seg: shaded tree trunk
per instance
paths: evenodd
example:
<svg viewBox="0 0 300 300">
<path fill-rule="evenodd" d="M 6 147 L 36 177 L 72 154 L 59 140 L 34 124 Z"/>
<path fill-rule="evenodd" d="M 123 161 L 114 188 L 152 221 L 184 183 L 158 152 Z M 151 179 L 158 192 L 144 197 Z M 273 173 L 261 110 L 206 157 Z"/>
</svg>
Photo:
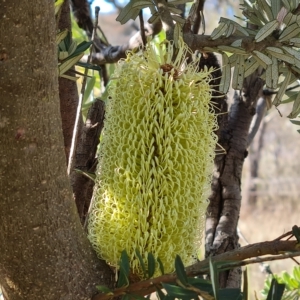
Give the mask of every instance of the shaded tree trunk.
<svg viewBox="0 0 300 300">
<path fill-rule="evenodd" d="M 68 162 L 72 140 L 73 134 L 74 125 L 76 117 L 77 108 L 79 100 L 78 94 L 77 83 L 71 80 L 59 76 L 59 88 L 60 108 L 64 141 L 66 160 Z M 61 30 L 67 29 L 71 32 L 70 6 L 69 1 L 65 0 L 62 6 L 58 27 L 60 31 Z M 78 136 L 80 136 L 82 131 L 83 121 L 80 117 L 78 127 Z"/>
<path fill-rule="evenodd" d="M 235 94 L 234 101 L 228 113 L 223 116 L 220 121 L 219 143 L 227 152 L 216 156 L 215 163 L 215 169 L 212 184 L 212 193 L 210 197 L 210 203 L 207 211 L 206 224 L 206 240 L 205 244 L 207 257 L 219 254 L 235 249 L 239 247 L 238 241 L 237 228 L 241 204 L 241 179 L 244 160 L 247 155 L 247 145 L 249 129 L 252 119 L 255 113 L 256 104 L 264 82 L 258 77 L 257 71 L 245 79 L 243 89 L 240 94 Z M 220 275 L 220 287 L 240 287 L 241 277 L 241 271 L 238 269 L 233 269 Z M 225 112 L 226 104 L 224 107 L 220 112 Z"/>
<path fill-rule="evenodd" d="M 0 151 L 1 162 L 0 167 L 1 180 L 0 191 L 1 208 L 0 213 L 0 282 L 7 300 L 42 299 L 52 300 L 62 299 L 77 300 L 88 299 L 96 292 L 95 284 L 111 285 L 112 274 L 108 266 L 96 257 L 83 231 L 78 217 L 67 174 L 59 106 L 57 74 L 57 58 L 55 40 L 54 3 L 46 1 L 10 1 L 0 0 L 0 10 L 3 16 L 0 25 L 0 91 L 1 95 L 0 110 L 0 140 L 6 142 L 1 144 Z"/>
</svg>

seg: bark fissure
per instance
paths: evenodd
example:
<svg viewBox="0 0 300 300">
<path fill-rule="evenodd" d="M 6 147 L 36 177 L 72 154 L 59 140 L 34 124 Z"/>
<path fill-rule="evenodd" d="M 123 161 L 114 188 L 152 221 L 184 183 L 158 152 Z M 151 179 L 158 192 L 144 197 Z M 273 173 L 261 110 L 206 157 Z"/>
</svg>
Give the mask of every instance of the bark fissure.
<svg viewBox="0 0 300 300">
<path fill-rule="evenodd" d="M 236 231 L 239 215 L 241 203 L 241 177 L 244 160 L 247 155 L 247 139 L 250 126 L 255 110 L 256 104 L 264 82 L 258 78 L 258 74 L 256 73 L 245 79 L 243 91 L 240 94 L 236 93 L 234 97 L 234 101 L 230 108 L 226 121 L 220 124 L 219 143 L 226 150 L 226 154 L 216 156 L 214 177 L 212 183 L 212 193 L 210 197 L 210 202 L 207 213 L 206 230 L 206 256 L 213 256 L 239 247 L 238 242 L 238 236 Z M 240 269 L 235 269 L 228 272 L 224 272 L 220 277 L 220 285 L 223 287 L 240 287 Z"/>
</svg>

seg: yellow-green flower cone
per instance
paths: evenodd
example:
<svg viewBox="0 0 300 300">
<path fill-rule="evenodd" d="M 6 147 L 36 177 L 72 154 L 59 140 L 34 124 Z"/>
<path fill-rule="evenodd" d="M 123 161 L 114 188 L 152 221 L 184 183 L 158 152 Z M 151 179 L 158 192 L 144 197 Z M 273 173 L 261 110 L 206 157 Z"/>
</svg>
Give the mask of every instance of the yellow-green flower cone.
<svg viewBox="0 0 300 300">
<path fill-rule="evenodd" d="M 109 90 L 110 98 L 107 107 L 105 127 L 98 155 L 99 163 L 96 175 L 96 184 L 89 221 L 89 238 L 100 257 L 117 266 L 121 252 L 125 249 L 130 257 L 131 266 L 136 273 L 141 273 L 135 252 L 137 248 L 145 259 L 148 252 L 161 259 L 166 272 L 174 271 L 174 261 L 176 254 L 180 255 L 185 264 L 189 264 L 198 247 L 204 225 L 204 215 L 208 204 L 207 199 L 209 193 L 215 147 L 217 139 L 213 132 L 216 128 L 216 119 L 210 102 L 211 90 L 209 83 L 209 71 L 196 72 L 197 61 L 184 67 L 183 57 L 188 50 L 186 45 L 180 40 L 180 48 L 174 63 L 172 63 L 173 49 L 171 44 L 159 46 L 160 55 L 149 45 L 144 53 L 129 54 L 126 60 L 120 62 Z"/>
</svg>

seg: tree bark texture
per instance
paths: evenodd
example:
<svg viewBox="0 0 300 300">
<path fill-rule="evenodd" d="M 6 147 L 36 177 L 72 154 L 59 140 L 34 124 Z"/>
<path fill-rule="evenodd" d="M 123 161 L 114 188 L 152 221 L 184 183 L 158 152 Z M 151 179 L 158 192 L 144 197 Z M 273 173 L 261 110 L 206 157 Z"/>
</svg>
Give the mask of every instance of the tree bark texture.
<svg viewBox="0 0 300 300">
<path fill-rule="evenodd" d="M 85 124 L 83 128 L 81 136 L 77 146 L 75 158 L 75 168 L 83 172 L 95 173 L 97 163 L 96 154 L 98 144 L 104 121 L 105 109 L 105 103 L 97 98 L 89 110 Z M 82 224 L 84 224 L 92 196 L 94 184 L 94 182 L 86 176 L 75 171 L 72 180 L 73 191 L 79 216 L 81 220 Z"/>
<path fill-rule="evenodd" d="M 210 203 L 207 211 L 206 224 L 206 256 L 212 256 L 226 252 L 238 248 L 238 236 L 236 230 L 239 217 L 241 202 L 241 179 L 244 160 L 247 155 L 247 144 L 249 128 L 255 111 L 256 104 L 263 85 L 263 81 L 258 76 L 257 72 L 245 79 L 243 89 L 240 93 L 236 92 L 233 103 L 228 113 L 220 117 L 219 143 L 226 151 L 226 153 L 217 155 L 215 161 L 215 169 L 212 184 L 212 192 L 210 198 Z M 220 275 L 220 287 L 239 287 L 241 278 L 240 269 L 235 269 Z M 225 111 L 226 104 L 221 111 Z"/>
<path fill-rule="evenodd" d="M 88 299 L 96 292 L 95 284 L 111 285 L 111 271 L 105 264 L 98 260 L 93 252 L 80 224 L 67 175 L 59 105 L 57 71 L 57 49 L 55 43 L 55 22 L 53 1 L 34 1 L 0 0 L 0 92 L 1 96 L 0 109 L 0 177 L 0 199 L 1 203 L 0 216 L 0 281 L 6 300 L 46 299 L 51 300 L 63 299 L 67 300 Z"/>
<path fill-rule="evenodd" d="M 62 125 L 66 158 L 67 162 L 68 162 L 72 140 L 73 134 L 74 124 L 75 122 L 78 103 L 79 102 L 77 84 L 73 81 L 59 76 L 59 87 L 60 109 L 62 121 Z M 65 0 L 62 6 L 58 27 L 60 31 L 67 29 L 71 32 L 70 6 L 69 1 Z M 82 118 L 80 118 L 78 126 L 78 136 L 80 136 L 83 124 Z"/>
</svg>

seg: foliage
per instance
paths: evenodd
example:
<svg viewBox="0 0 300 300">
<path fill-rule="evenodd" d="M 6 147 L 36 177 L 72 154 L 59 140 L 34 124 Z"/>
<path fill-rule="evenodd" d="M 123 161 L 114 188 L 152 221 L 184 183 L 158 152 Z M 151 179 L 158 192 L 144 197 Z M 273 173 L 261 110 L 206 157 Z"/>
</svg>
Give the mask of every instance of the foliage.
<svg viewBox="0 0 300 300">
<path fill-rule="evenodd" d="M 204 47 L 205 51 L 218 52 L 222 55 L 223 63 L 223 73 L 220 86 L 220 92 L 227 93 L 231 82 L 234 89 L 238 90 L 242 89 L 244 79 L 262 67 L 265 71 L 261 72 L 261 77 L 265 82 L 267 88 L 276 90 L 275 96 L 273 102 L 275 106 L 285 103 L 283 97 L 288 98 L 288 102 L 293 102 L 293 107 L 291 112 L 288 117 L 292 119 L 298 116 L 300 112 L 300 93 L 295 92 L 291 93 L 287 93 L 287 88 L 297 81 L 300 76 L 300 40 L 299 36 L 300 32 L 300 17 L 298 14 L 298 0 L 280 2 L 280 0 L 249 0 L 241 2 L 242 12 L 245 18 L 243 20 L 249 25 L 243 26 L 232 20 L 224 18 L 220 19 L 219 26 L 212 33 L 210 37 L 213 41 L 217 40 L 221 41 L 217 47 Z M 156 2 L 149 0 L 141 1 L 131 0 L 121 12 L 117 19 L 122 25 L 129 20 L 137 17 L 140 10 L 146 7 L 150 8 L 152 15 L 149 22 L 155 22 L 158 18 L 162 16 L 162 11 Z M 182 33 L 181 27 L 185 24 L 185 20 L 175 14 L 180 13 L 175 5 L 189 1 L 182 0 L 169 2 L 164 4 L 164 10 L 168 10 L 172 19 L 176 22 L 174 33 L 175 42 Z M 223 40 L 234 37 L 230 45 L 224 45 Z M 233 69 L 232 82 L 231 79 L 231 67 Z M 193 9 L 193 5 L 190 12 L 191 15 Z"/>
<path fill-rule="evenodd" d="M 191 277 L 187 276 L 184 265 L 179 255 L 177 255 L 174 262 L 177 278 L 176 283 L 163 283 L 160 285 L 156 285 L 156 290 L 157 298 L 161 300 L 181 299 L 186 300 L 193 299 L 197 299 L 200 297 L 204 300 L 211 300 L 215 299 L 220 300 L 241 300 L 247 298 L 243 298 L 243 294 L 240 289 L 230 288 L 232 289 L 220 289 L 218 285 L 218 275 L 220 263 L 217 264 L 212 262 L 210 264 L 210 276 L 212 280 L 205 279 L 201 276 L 195 277 Z M 129 265 L 129 258 L 125 250 L 123 251 L 120 258 L 117 288 L 126 287 L 129 283 L 130 268 Z M 159 265 L 160 270 L 163 274 L 163 268 L 161 262 L 158 264 L 153 255 L 149 252 L 147 263 L 143 259 L 138 252 L 141 267 L 144 271 L 144 279 L 152 278 L 158 265 Z M 104 286 L 97 286 L 98 290 L 103 294 L 114 297 L 114 293 L 113 291 Z M 145 299 L 140 296 L 126 293 L 122 298 L 123 300 L 128 299 Z M 164 288 L 164 292 L 160 289 Z"/>
<path fill-rule="evenodd" d="M 300 296 L 300 266 L 295 266 L 292 272 L 292 274 L 290 274 L 285 271 L 280 274 L 271 275 L 270 274 L 265 282 L 264 290 L 263 288 L 262 295 L 263 295 L 265 299 L 270 299 L 266 296 L 270 293 L 272 287 L 272 283 L 275 279 L 279 284 L 283 284 L 285 286 L 285 290 L 282 297 L 282 300 L 291 300 L 298 299 Z"/>
</svg>

